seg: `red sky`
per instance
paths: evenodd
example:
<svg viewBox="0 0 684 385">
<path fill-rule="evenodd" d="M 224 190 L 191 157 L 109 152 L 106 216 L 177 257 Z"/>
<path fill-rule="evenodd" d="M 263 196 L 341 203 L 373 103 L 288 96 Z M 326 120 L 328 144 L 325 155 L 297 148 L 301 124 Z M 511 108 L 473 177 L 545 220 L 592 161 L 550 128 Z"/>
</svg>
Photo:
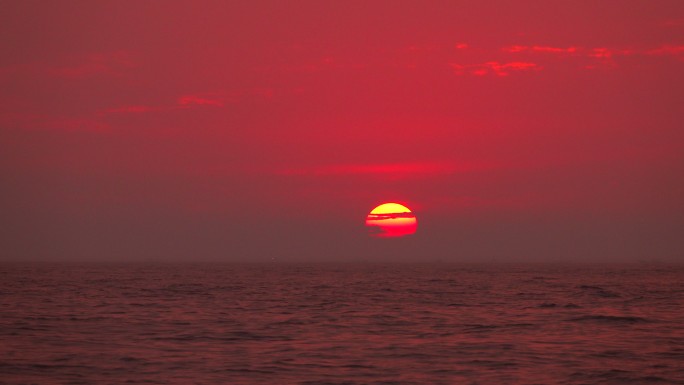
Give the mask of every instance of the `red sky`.
<svg viewBox="0 0 684 385">
<path fill-rule="evenodd" d="M 589 2 L 504 1 L 384 2 L 349 1 L 239 2 L 4 1 L 0 7 L 0 227 L 3 259 L 42 258 L 130 259 L 303 260 L 587 261 L 684 260 L 684 1 L 620 1 Z M 398 200 L 416 211 L 419 232 L 408 240 L 370 240 L 364 229 L 365 216 L 377 203 Z"/>
</svg>

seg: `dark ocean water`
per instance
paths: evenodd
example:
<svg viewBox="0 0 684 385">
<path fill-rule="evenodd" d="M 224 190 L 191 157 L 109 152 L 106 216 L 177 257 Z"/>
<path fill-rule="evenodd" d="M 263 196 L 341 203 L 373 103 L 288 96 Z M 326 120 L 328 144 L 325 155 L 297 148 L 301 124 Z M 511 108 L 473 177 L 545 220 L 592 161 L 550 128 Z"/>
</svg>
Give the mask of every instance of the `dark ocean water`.
<svg viewBox="0 0 684 385">
<path fill-rule="evenodd" d="M 133 383 L 188 384 L 360 384 L 684 384 L 684 266 L 381 265 L 49 265 L 0 265 L 0 382 L 4 384 L 33 383 L 108 384 Z"/>
</svg>

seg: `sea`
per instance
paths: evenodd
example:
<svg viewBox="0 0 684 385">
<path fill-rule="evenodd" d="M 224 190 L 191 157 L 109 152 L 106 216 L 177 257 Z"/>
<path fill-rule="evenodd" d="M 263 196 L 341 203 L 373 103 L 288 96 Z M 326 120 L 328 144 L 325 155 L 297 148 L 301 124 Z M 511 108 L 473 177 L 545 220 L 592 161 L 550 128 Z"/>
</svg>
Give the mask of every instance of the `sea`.
<svg viewBox="0 0 684 385">
<path fill-rule="evenodd" d="M 684 266 L 655 264 L 614 265 L 426 264 L 0 264 L 0 384 L 586 384 L 684 384 Z"/>
</svg>

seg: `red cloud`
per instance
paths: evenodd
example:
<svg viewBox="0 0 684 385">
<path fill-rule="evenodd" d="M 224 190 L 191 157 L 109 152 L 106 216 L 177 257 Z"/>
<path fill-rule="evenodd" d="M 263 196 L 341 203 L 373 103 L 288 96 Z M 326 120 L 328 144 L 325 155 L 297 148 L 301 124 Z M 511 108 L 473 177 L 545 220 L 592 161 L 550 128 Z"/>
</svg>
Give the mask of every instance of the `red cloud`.
<svg viewBox="0 0 684 385">
<path fill-rule="evenodd" d="M 529 46 L 515 45 L 509 47 L 503 48 L 503 51 L 515 53 L 520 52 L 537 52 L 546 53 L 567 54 L 576 53 L 580 48 L 572 46 L 566 48 L 546 46 Z"/>
<path fill-rule="evenodd" d="M 595 48 L 589 56 L 599 58 L 607 59 L 611 58 L 613 55 L 613 51 L 606 48 Z"/>
<path fill-rule="evenodd" d="M 181 106 L 199 105 L 212 106 L 222 107 L 224 104 L 223 100 L 216 98 L 207 97 L 195 95 L 187 95 L 181 97 L 177 99 L 177 104 Z"/>
<path fill-rule="evenodd" d="M 626 55 L 634 53 L 629 50 L 620 50 L 607 48 L 603 47 L 599 47 L 601 48 L 596 48 L 592 49 L 590 54 L 588 56 L 601 59 L 610 59 L 614 56 L 619 55 Z"/>
<path fill-rule="evenodd" d="M 530 48 L 526 46 L 514 45 L 514 46 L 503 48 L 502 50 L 506 52 L 521 52 L 525 51 L 529 49 Z"/>
<path fill-rule="evenodd" d="M 578 48 L 573 46 L 565 48 L 554 47 L 542 46 L 533 46 L 532 45 L 531 50 L 535 52 L 556 53 L 574 53 L 578 51 Z"/>
<path fill-rule="evenodd" d="M 651 50 L 647 52 L 647 54 L 652 55 L 677 55 L 684 54 L 684 45 L 680 45 L 676 46 L 672 45 L 665 45 L 655 49 Z"/>
<path fill-rule="evenodd" d="M 508 75 L 510 70 L 520 71 L 525 70 L 538 69 L 542 68 L 537 65 L 537 64 L 529 62 L 517 62 L 501 63 L 493 61 L 491 62 L 485 63 L 485 66 L 489 67 L 493 72 L 500 76 L 504 76 Z"/>
<path fill-rule="evenodd" d="M 263 98 L 272 98 L 275 92 L 271 89 L 262 88 L 256 89 L 251 90 L 237 91 L 228 94 L 222 93 L 210 93 L 179 96 L 174 104 L 159 105 L 155 106 L 143 105 L 130 105 L 106 109 L 99 112 L 100 115 L 107 114 L 137 114 L 151 112 L 158 112 L 189 108 L 195 106 L 206 106 L 221 107 L 228 103 L 233 103 L 238 101 L 240 97 L 252 95 Z"/>
<path fill-rule="evenodd" d="M 543 68 L 536 63 L 528 62 L 514 62 L 502 63 L 495 61 L 491 61 L 486 63 L 471 65 L 464 65 L 453 63 L 449 63 L 457 75 L 464 75 L 468 70 L 470 74 L 477 76 L 483 76 L 492 73 L 501 76 L 508 76 L 512 70 L 513 71 L 541 70 Z"/>
</svg>

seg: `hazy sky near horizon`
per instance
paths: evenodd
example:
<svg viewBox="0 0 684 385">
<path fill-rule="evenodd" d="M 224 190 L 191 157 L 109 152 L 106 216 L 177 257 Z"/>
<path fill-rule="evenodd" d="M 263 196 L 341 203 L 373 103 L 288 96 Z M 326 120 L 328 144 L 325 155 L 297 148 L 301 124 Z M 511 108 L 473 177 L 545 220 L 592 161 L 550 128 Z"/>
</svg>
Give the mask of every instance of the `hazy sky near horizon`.
<svg viewBox="0 0 684 385">
<path fill-rule="evenodd" d="M 0 259 L 73 258 L 100 260 L 203 259 L 234 261 L 293 260 L 442 261 L 684 261 L 684 1 L 613 1 L 239 1 L 1 1 L 0 6 Z M 379 203 L 397 201 L 415 210 L 419 232 L 403 239 L 370 239 L 364 227 L 365 215 Z"/>
</svg>

